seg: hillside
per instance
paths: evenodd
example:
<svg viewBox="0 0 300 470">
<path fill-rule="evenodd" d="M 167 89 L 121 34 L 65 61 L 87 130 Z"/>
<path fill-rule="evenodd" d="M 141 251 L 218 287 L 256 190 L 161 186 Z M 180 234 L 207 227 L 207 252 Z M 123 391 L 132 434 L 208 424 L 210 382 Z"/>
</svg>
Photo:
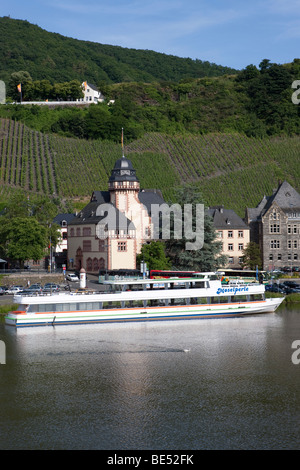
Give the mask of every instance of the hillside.
<svg viewBox="0 0 300 470">
<path fill-rule="evenodd" d="M 184 182 L 194 183 L 198 185 L 209 205 L 223 204 L 228 208 L 234 209 L 239 215 L 243 216 L 245 207 L 255 207 L 264 195 L 270 195 L 280 179 L 285 179 L 299 191 L 300 171 L 300 160 L 299 155 L 300 137 L 271 137 L 262 139 L 230 133 L 211 133 L 203 135 L 170 136 L 160 133 L 149 133 L 125 146 L 125 153 L 136 169 L 142 188 L 154 188 L 161 189 L 166 200 L 174 200 L 174 189 Z M 121 155 L 121 145 L 113 142 L 100 140 L 88 140 L 62 137 L 32 130 L 20 122 L 4 119 L 0 119 L 0 149 L 1 163 L 0 167 L 1 201 L 6 200 L 12 191 L 21 188 L 29 195 L 31 191 L 83 201 L 90 197 L 93 190 L 106 190 L 109 176 L 115 162 Z"/>
<path fill-rule="evenodd" d="M 216 76 L 235 72 L 231 68 L 204 61 L 181 58 L 152 51 L 131 49 L 79 40 L 48 32 L 38 26 L 22 20 L 12 19 L 8 17 L 0 17 L 0 46 L 1 80 L 8 82 L 10 75 L 14 72 L 22 70 L 28 71 L 33 80 L 47 79 L 51 82 L 63 82 L 75 79 L 80 81 L 87 80 L 92 83 L 97 84 L 102 81 L 110 83 L 137 81 L 151 82 L 157 80 L 167 80 L 178 81 L 187 77 Z"/>
</svg>

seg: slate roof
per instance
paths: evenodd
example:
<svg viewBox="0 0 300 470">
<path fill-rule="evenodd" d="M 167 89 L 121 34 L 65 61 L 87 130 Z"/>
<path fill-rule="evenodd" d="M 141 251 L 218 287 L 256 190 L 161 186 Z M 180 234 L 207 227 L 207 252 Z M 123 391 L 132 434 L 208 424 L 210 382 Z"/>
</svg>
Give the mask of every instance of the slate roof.
<svg viewBox="0 0 300 470">
<path fill-rule="evenodd" d="M 134 224 L 121 212 L 116 208 L 113 204 L 105 202 L 101 202 L 94 200 L 87 204 L 72 220 L 68 225 L 70 226 L 77 225 L 81 225 L 94 224 L 96 225 L 104 219 L 109 223 L 109 229 L 115 229 L 119 230 L 126 229 L 135 229 Z M 110 206 L 112 210 L 111 212 L 105 211 L 104 210 L 103 215 L 97 215 L 97 211 L 98 207 L 105 203 L 107 205 L 106 210 Z"/>
<path fill-rule="evenodd" d="M 138 194 L 139 201 L 146 207 L 149 215 L 151 215 L 151 205 L 154 204 L 158 204 L 160 205 L 165 203 L 161 191 L 157 190 L 153 190 L 148 189 L 150 190 L 141 190 Z"/>
<path fill-rule="evenodd" d="M 117 160 L 111 173 L 109 180 L 109 182 L 113 182 L 118 181 L 118 182 L 127 181 L 138 181 L 138 179 L 136 175 L 136 171 L 133 167 L 131 161 L 124 156 L 123 157 Z"/>
<path fill-rule="evenodd" d="M 275 190 L 271 196 L 264 196 L 262 200 L 256 208 L 247 208 L 248 216 L 250 220 L 258 220 L 269 210 L 273 203 L 276 203 L 282 210 L 287 211 L 300 210 L 300 195 L 287 181 L 283 181 L 285 182 L 279 184 L 278 188 Z"/>
<path fill-rule="evenodd" d="M 76 214 L 62 213 L 63 214 L 59 214 L 53 219 L 53 223 L 55 223 L 59 225 L 61 225 L 63 221 L 66 221 L 67 224 L 69 224 L 73 218 L 74 218 Z"/>
<path fill-rule="evenodd" d="M 208 209 L 208 213 L 213 219 L 214 227 L 217 229 L 241 229 L 246 230 L 244 229 L 249 229 L 248 225 L 231 209 L 226 209 L 222 206 L 215 206 Z"/>
</svg>

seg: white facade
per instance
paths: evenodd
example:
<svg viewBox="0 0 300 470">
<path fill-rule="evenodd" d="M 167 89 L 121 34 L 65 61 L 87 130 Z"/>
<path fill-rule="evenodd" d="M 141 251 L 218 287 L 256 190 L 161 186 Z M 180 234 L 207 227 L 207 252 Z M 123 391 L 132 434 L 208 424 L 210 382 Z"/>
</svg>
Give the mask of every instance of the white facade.
<svg viewBox="0 0 300 470">
<path fill-rule="evenodd" d="M 104 97 L 102 93 L 98 89 L 96 86 L 91 84 L 87 82 L 83 82 L 82 84 L 83 94 L 84 92 L 84 97 L 76 101 L 78 101 L 88 103 L 93 103 L 104 102 Z"/>
</svg>

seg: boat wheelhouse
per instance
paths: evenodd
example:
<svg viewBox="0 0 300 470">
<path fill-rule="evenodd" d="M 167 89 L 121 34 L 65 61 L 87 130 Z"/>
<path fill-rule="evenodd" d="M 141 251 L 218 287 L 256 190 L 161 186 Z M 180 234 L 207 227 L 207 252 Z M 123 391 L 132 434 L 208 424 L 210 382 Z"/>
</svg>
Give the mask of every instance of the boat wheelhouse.
<svg viewBox="0 0 300 470">
<path fill-rule="evenodd" d="M 191 278 L 149 279 L 122 279 L 111 281 L 102 281 L 103 291 L 93 292 L 86 289 L 80 291 L 64 293 L 55 293 L 51 295 L 16 295 L 14 300 L 18 305 L 18 309 L 8 314 L 5 318 L 6 324 L 18 327 L 46 325 L 140 321 L 172 320 L 187 319 L 229 317 L 270 312 L 274 312 L 285 298 L 266 299 L 264 285 L 256 283 L 245 284 L 223 285 L 218 275 L 214 273 L 198 273 Z"/>
</svg>

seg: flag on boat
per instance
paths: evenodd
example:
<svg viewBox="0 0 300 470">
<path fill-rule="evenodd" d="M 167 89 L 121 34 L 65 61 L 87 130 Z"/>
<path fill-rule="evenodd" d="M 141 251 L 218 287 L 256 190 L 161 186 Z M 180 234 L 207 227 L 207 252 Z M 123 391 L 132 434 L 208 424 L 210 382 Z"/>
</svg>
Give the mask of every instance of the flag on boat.
<svg viewBox="0 0 300 470">
<path fill-rule="evenodd" d="M 21 93 L 21 83 L 17 85 L 18 92 Z"/>
</svg>

